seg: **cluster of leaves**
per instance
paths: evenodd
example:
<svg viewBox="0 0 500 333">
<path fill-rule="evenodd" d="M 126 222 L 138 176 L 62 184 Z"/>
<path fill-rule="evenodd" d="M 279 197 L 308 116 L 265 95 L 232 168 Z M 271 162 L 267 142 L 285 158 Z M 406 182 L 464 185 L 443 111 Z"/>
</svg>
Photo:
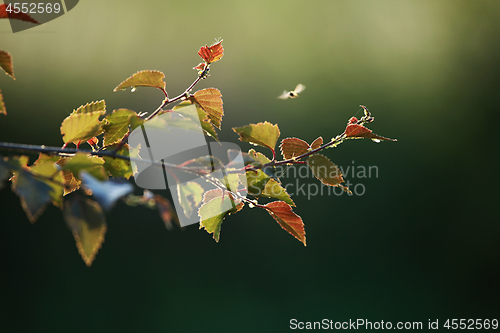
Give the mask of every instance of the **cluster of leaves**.
<svg viewBox="0 0 500 333">
<path fill-rule="evenodd" d="M 114 91 L 129 89 L 133 91 L 138 87 L 152 87 L 163 91 L 165 98 L 159 107 L 148 116 L 128 109 L 118 109 L 107 113 L 105 101 L 91 102 L 76 109 L 62 121 L 60 129 L 64 144 L 62 148 L 41 147 L 37 150 L 25 147 L 25 151 L 40 151 L 37 161 L 30 165 L 28 156 L 0 157 L 0 186 L 11 174 L 12 188 L 21 199 L 22 206 L 31 222 L 35 222 L 47 205 L 51 203 L 62 210 L 64 218 L 75 239 L 79 251 L 86 264 L 90 266 L 103 242 L 106 229 L 105 212 L 110 210 L 119 199 L 130 205 L 140 205 L 156 209 L 169 229 L 177 216 L 166 198 L 146 190 L 143 196 L 132 196 L 133 187 L 128 180 L 135 174 L 130 160 L 141 157 L 126 143 L 130 133 L 136 128 L 164 114 L 186 116 L 185 108 L 195 106 L 199 119 L 184 119 L 179 126 L 200 125 L 205 134 L 217 140 L 216 129 L 220 130 L 224 112 L 221 92 L 213 87 L 190 93 L 197 82 L 206 78 L 211 64 L 221 59 L 224 53 L 221 40 L 210 46 L 202 46 L 197 53 L 204 61 L 195 67 L 199 76 L 183 93 L 173 98 L 169 98 L 163 72 L 147 70 L 138 72 L 119 84 Z M 317 153 L 323 149 L 336 146 L 346 139 L 355 138 L 369 138 L 375 141 L 392 140 L 373 133 L 363 125 L 374 119 L 364 106 L 365 114 L 361 119 L 351 118 L 344 132 L 324 144 L 321 136 L 310 144 L 298 138 L 284 138 L 279 145 L 283 161 L 276 160 L 276 148 L 280 135 L 278 125 L 264 122 L 233 128 L 240 140 L 270 150 L 272 158 L 252 149 L 243 154 L 245 164 L 244 168 L 229 168 L 227 182 L 213 182 L 217 189 L 206 191 L 196 183 L 189 182 L 177 185 L 180 201 L 185 214 L 198 214 L 201 228 L 212 234 L 215 240 L 219 242 L 222 222 L 227 215 L 239 212 L 245 205 L 265 209 L 280 226 L 306 246 L 306 238 L 303 220 L 292 209 L 295 203 L 275 175 L 275 167 L 279 165 L 307 164 L 317 179 L 326 185 L 340 187 L 349 192 L 339 168 L 325 156 Z M 9 53 L 0 53 L 0 65 L 13 78 L 12 61 Z M 213 158 L 209 156 L 210 162 L 201 157 L 195 162 L 207 168 L 196 169 L 200 176 L 205 176 L 213 167 Z M 190 160 L 170 167 L 181 171 L 186 171 Z M 276 199 L 265 204 L 259 202 L 260 197 Z M 250 198 L 235 189 L 242 186 Z M 180 102 L 171 109 L 164 108 L 174 102 Z M 80 148 L 81 144 L 88 144 L 92 150 Z M 221 209 L 229 203 L 231 209 Z M 77 149 L 68 148 L 73 143 Z M 11 144 L 11 148 L 23 148 Z"/>
</svg>

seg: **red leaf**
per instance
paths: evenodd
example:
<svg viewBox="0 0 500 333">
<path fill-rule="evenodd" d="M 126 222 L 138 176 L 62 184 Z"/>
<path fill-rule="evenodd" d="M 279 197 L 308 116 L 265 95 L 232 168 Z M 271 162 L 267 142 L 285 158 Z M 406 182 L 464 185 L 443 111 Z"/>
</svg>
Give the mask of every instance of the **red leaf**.
<svg viewBox="0 0 500 333">
<path fill-rule="evenodd" d="M 281 152 L 284 158 L 288 160 L 294 157 L 299 156 L 306 153 L 311 149 L 308 143 L 300 139 L 296 138 L 286 138 L 282 140 L 280 146 Z"/>
<path fill-rule="evenodd" d="M 312 150 L 319 148 L 322 144 L 323 146 L 323 139 L 322 137 L 318 137 L 317 139 L 313 141 L 311 145 L 311 149 L 314 149 Z"/>
<path fill-rule="evenodd" d="M 292 210 L 291 206 L 286 203 L 282 201 L 275 201 L 263 206 L 269 213 L 280 225 L 280 226 L 291 234 L 305 245 L 306 245 L 306 240 L 304 226 L 303 222 L 300 216 L 296 215 Z"/>
<path fill-rule="evenodd" d="M 375 141 L 385 140 L 390 141 L 397 141 L 396 139 L 392 139 L 381 136 L 375 134 L 369 129 L 361 125 L 355 124 L 351 124 L 350 122 L 346 128 L 345 133 L 347 138 L 369 138 Z"/>
<path fill-rule="evenodd" d="M 219 60 L 223 57 L 223 51 L 222 40 L 221 40 L 210 46 L 202 46 L 198 52 L 198 55 L 208 64 L 215 62 Z"/>
<path fill-rule="evenodd" d="M 42 24 L 31 17 L 31 16 L 21 12 L 17 13 L 13 12 L 15 11 L 7 12 L 6 8 L 6 4 L 0 4 L 0 18 L 5 18 L 16 19 L 37 24 Z"/>
</svg>

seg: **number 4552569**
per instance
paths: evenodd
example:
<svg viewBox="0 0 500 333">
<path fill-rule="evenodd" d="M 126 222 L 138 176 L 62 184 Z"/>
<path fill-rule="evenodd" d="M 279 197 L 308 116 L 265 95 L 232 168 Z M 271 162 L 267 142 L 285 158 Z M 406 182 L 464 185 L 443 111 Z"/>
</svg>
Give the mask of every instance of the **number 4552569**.
<svg viewBox="0 0 500 333">
<path fill-rule="evenodd" d="M 498 329 L 499 324 L 497 319 L 453 319 L 447 319 L 443 327 L 450 329 Z"/>
<path fill-rule="evenodd" d="M 55 13 L 59 13 L 61 9 L 61 5 L 58 3 L 16 3 L 12 4 L 10 2 L 6 8 L 7 12 L 16 14 L 21 13 L 30 14 Z"/>
</svg>

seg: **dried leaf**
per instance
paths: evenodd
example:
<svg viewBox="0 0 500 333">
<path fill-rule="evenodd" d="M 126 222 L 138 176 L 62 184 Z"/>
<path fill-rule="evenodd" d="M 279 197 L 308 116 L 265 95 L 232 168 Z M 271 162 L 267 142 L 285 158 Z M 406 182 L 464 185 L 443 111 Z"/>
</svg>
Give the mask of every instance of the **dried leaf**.
<svg viewBox="0 0 500 333">
<path fill-rule="evenodd" d="M 101 248 L 107 228 L 104 213 L 100 205 L 94 201 L 84 197 L 78 196 L 74 196 L 66 201 L 64 207 L 63 214 L 67 225 L 72 232 L 76 242 L 76 245 L 81 256 L 87 266 L 91 265 L 99 249 Z"/>
<path fill-rule="evenodd" d="M 20 20 L 37 24 L 41 24 L 41 23 L 32 18 L 30 15 L 21 12 L 17 13 L 13 13 L 15 11 L 7 12 L 6 7 L 7 9 L 7 4 L 0 4 L 0 18 L 5 18 L 16 19 Z"/>
<path fill-rule="evenodd" d="M 380 140 L 393 141 L 397 141 L 396 139 L 392 139 L 381 136 L 375 134 L 369 129 L 361 125 L 355 124 L 348 124 L 346 128 L 345 133 L 347 138 L 356 138 L 354 139 L 363 138 L 369 138 L 376 142 L 380 142 Z"/>
<path fill-rule="evenodd" d="M 82 141 L 86 141 L 89 139 L 102 133 L 103 130 L 102 125 L 103 125 L 99 118 L 105 114 L 105 111 L 95 111 L 97 112 L 81 113 L 73 113 L 63 120 L 60 130 L 63 137 L 63 141 L 66 143 Z"/>
<path fill-rule="evenodd" d="M 130 77 L 124 81 L 114 89 L 115 92 L 119 90 L 125 89 L 130 87 L 134 88 L 139 86 L 150 87 L 154 87 L 163 90 L 165 89 L 166 84 L 163 80 L 165 76 L 161 71 L 144 70 L 146 71 L 141 71 L 134 74 Z"/>
<path fill-rule="evenodd" d="M 6 74 L 10 76 L 15 80 L 15 78 L 13 70 L 13 63 L 11 55 L 8 52 L 0 50 L 0 66 L 6 73 Z M 0 8 L 0 16 L 1 14 L 1 6 Z"/>
<path fill-rule="evenodd" d="M 280 225 L 284 229 L 304 244 L 305 247 L 306 241 L 304 226 L 302 219 L 296 214 L 292 210 L 291 206 L 285 202 L 281 201 L 275 201 L 263 206 L 269 213 Z"/>
<path fill-rule="evenodd" d="M 232 129 L 241 136 L 238 140 L 269 148 L 274 152 L 274 150 L 277 141 L 280 135 L 278 125 L 274 125 L 266 121 L 237 128 Z"/>
<path fill-rule="evenodd" d="M 223 52 L 224 52 L 222 44 L 222 40 L 219 40 L 221 41 L 215 43 L 210 46 L 203 46 L 199 49 L 198 54 L 204 61 L 208 64 L 215 62 L 219 60 L 223 57 Z"/>
<path fill-rule="evenodd" d="M 299 156 L 306 153 L 311 149 L 308 143 L 300 139 L 296 138 L 286 138 L 282 140 L 280 145 L 280 149 L 283 156 L 286 160 Z"/>
</svg>

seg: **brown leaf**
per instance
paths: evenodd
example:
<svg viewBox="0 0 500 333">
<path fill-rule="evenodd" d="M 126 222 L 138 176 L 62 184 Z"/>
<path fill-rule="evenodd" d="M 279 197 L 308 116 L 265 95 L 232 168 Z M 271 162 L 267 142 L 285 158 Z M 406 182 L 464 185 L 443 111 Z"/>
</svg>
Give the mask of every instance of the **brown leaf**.
<svg viewBox="0 0 500 333">
<path fill-rule="evenodd" d="M 221 129 L 221 124 L 222 118 L 224 114 L 223 109 L 223 105 L 222 96 L 219 90 L 215 88 L 208 88 L 195 92 L 194 94 L 190 99 L 192 100 L 200 107 L 204 110 L 212 122 L 217 128 Z"/>
<path fill-rule="evenodd" d="M 3 99 L 3 97 L 1 93 L 1 89 L 0 92 L 0 114 L 4 114 L 7 115 L 7 113 Z"/>
<path fill-rule="evenodd" d="M 311 147 L 312 150 L 316 149 L 323 145 L 323 139 L 321 136 L 319 137 L 315 140 L 312 142 Z"/>
<path fill-rule="evenodd" d="M 210 46 L 203 46 L 199 49 L 198 54 L 204 61 L 208 64 L 215 62 L 219 60 L 223 57 L 223 52 L 224 52 L 222 44 L 222 40 L 219 41 Z"/>
<path fill-rule="evenodd" d="M 306 240 L 304 226 L 303 222 L 300 216 L 299 216 L 293 212 L 291 206 L 285 202 L 281 201 L 275 201 L 263 206 L 269 213 L 280 225 L 284 229 L 300 241 L 306 246 Z"/>
<path fill-rule="evenodd" d="M 308 143 L 300 139 L 296 138 L 286 138 L 282 140 L 280 146 L 281 152 L 285 160 L 287 160 L 300 155 L 307 153 L 311 148 Z"/>
<path fill-rule="evenodd" d="M 347 125 L 345 132 L 347 138 L 369 138 L 376 142 L 380 142 L 380 140 L 394 141 L 398 141 L 396 139 L 392 139 L 381 136 L 375 134 L 369 129 L 361 125 L 351 123 Z"/>
<path fill-rule="evenodd" d="M 341 172 L 337 166 L 329 160 L 326 156 L 319 154 L 308 156 L 307 163 L 311 169 L 315 177 L 320 180 L 323 184 L 331 186 L 338 186 L 342 188 L 345 192 L 351 192 L 344 186 L 340 184 L 345 181 L 344 180 Z"/>
<path fill-rule="evenodd" d="M 0 50 L 0 66 L 6 73 L 6 74 L 10 76 L 15 80 L 15 78 L 13 70 L 13 63 L 11 55 L 8 52 Z"/>
</svg>

